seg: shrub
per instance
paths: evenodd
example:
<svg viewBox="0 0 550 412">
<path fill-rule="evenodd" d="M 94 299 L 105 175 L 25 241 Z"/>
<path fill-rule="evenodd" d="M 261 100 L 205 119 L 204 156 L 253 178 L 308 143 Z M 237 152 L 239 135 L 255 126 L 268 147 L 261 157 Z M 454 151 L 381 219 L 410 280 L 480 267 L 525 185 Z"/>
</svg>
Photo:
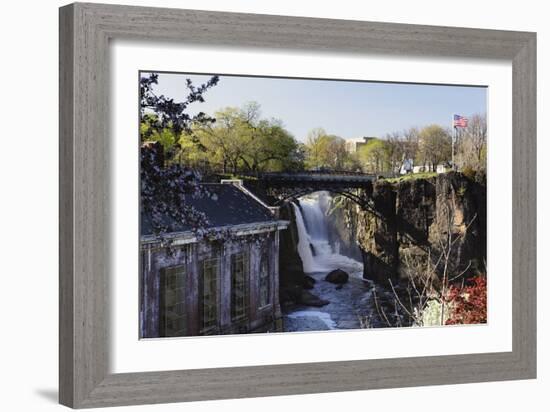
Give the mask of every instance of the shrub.
<svg viewBox="0 0 550 412">
<path fill-rule="evenodd" d="M 442 305 L 439 299 L 434 298 L 427 301 L 427 305 L 423 308 L 421 316 L 421 326 L 441 326 L 441 315 Z M 452 304 L 446 304 L 444 310 L 444 322 L 448 321 L 453 311 L 453 307 Z"/>
<path fill-rule="evenodd" d="M 451 286 L 448 291 L 446 299 L 451 305 L 451 312 L 449 317 L 446 321 L 446 325 L 459 324 L 478 324 L 487 322 L 487 283 L 485 277 L 480 276 L 471 279 L 466 286 L 462 287 Z"/>
</svg>

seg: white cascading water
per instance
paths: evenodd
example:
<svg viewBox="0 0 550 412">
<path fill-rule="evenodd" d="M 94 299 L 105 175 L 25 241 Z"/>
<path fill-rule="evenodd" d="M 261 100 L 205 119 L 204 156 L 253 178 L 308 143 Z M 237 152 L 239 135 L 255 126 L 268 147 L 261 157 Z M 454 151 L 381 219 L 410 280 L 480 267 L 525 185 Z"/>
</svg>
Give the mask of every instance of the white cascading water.
<svg viewBox="0 0 550 412">
<path fill-rule="evenodd" d="M 293 205 L 296 217 L 296 221 L 299 239 L 297 247 L 298 251 L 303 263 L 304 272 L 308 273 L 323 272 L 327 272 L 339 268 L 351 274 L 362 273 L 362 263 L 350 258 L 339 253 L 339 246 L 337 242 L 334 248 L 329 242 L 327 217 L 322 206 L 326 206 L 330 198 L 326 192 L 318 192 L 316 195 L 305 198 L 299 199 L 300 207 L 294 204 Z"/>
</svg>

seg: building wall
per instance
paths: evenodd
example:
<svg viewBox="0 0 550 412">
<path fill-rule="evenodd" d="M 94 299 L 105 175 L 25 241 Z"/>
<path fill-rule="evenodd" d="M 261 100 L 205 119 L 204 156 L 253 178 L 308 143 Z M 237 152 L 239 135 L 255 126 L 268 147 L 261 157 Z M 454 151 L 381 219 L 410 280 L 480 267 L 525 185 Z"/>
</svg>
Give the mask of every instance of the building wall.
<svg viewBox="0 0 550 412">
<path fill-rule="evenodd" d="M 185 285 L 185 313 L 187 336 L 196 336 L 201 334 L 200 291 L 200 282 L 201 266 L 205 259 L 219 258 L 219 273 L 217 293 L 218 306 L 216 327 L 206 333 L 211 334 L 228 334 L 273 331 L 280 329 L 279 280 L 278 256 L 279 252 L 279 233 L 275 231 L 259 238 L 247 236 L 240 238 L 236 241 L 228 241 L 221 243 L 200 242 L 174 247 L 172 251 L 158 245 L 141 245 L 140 290 L 140 337 L 145 338 L 160 337 L 160 280 L 162 269 L 181 265 L 185 267 L 184 281 Z M 231 318 L 231 255 L 245 251 L 248 255 L 248 291 L 247 314 L 244 319 L 234 322 Z M 262 257 L 263 249 L 267 259 L 269 290 L 269 304 L 260 308 L 260 281 L 259 276 Z"/>
</svg>

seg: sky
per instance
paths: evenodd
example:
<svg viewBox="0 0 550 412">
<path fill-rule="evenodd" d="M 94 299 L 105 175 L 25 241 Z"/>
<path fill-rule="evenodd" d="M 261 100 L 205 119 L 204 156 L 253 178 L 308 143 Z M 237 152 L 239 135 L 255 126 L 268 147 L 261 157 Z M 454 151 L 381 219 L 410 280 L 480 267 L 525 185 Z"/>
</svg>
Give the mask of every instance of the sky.
<svg viewBox="0 0 550 412">
<path fill-rule="evenodd" d="M 232 76 L 221 75 L 218 84 L 210 89 L 203 96 L 206 102 L 190 104 L 188 112 L 192 114 L 201 111 L 213 116 L 216 111 L 228 106 L 241 107 L 248 102 L 255 101 L 261 105 L 261 117 L 281 119 L 286 129 L 298 140 L 304 142 L 310 130 L 321 127 L 329 134 L 337 135 L 346 139 L 367 136 L 384 137 L 387 133 L 434 124 L 450 127 L 453 114 L 459 114 L 467 117 L 473 114 L 486 112 L 486 87 L 453 86 L 395 83 L 380 83 L 360 81 L 342 81 Z M 155 93 L 182 101 L 187 95 L 185 82 L 188 77 L 197 86 L 209 79 L 212 75 L 200 75 L 159 73 L 159 82 L 155 87 Z"/>
</svg>

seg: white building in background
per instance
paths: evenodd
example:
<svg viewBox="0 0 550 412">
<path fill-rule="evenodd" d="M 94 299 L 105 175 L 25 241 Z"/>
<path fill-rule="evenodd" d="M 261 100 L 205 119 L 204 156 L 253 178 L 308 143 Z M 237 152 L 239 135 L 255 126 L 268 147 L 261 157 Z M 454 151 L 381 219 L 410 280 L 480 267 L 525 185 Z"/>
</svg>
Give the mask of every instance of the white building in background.
<svg viewBox="0 0 550 412">
<path fill-rule="evenodd" d="M 431 172 L 433 169 L 431 165 L 432 164 L 426 164 L 424 165 L 417 165 L 412 167 L 412 173 L 418 173 Z M 452 170 L 452 166 L 447 162 L 443 162 L 436 165 L 435 170 L 438 174 L 445 173 L 446 173 Z M 403 174 L 405 173 L 400 173 Z"/>
<path fill-rule="evenodd" d="M 446 162 L 442 163 L 441 163 L 436 166 L 436 172 L 440 174 L 440 173 L 444 173 L 448 172 L 452 170 L 452 167 L 450 163 Z"/>
<path fill-rule="evenodd" d="M 429 165 L 417 165 L 413 167 L 413 173 L 421 173 L 426 172 L 431 170 Z"/>
<path fill-rule="evenodd" d="M 376 137 L 369 137 L 365 136 L 363 137 L 346 139 L 345 142 L 345 147 L 347 152 L 350 153 L 354 153 L 358 152 L 361 147 L 365 145 L 370 141 L 374 139 L 376 139 Z"/>
</svg>

